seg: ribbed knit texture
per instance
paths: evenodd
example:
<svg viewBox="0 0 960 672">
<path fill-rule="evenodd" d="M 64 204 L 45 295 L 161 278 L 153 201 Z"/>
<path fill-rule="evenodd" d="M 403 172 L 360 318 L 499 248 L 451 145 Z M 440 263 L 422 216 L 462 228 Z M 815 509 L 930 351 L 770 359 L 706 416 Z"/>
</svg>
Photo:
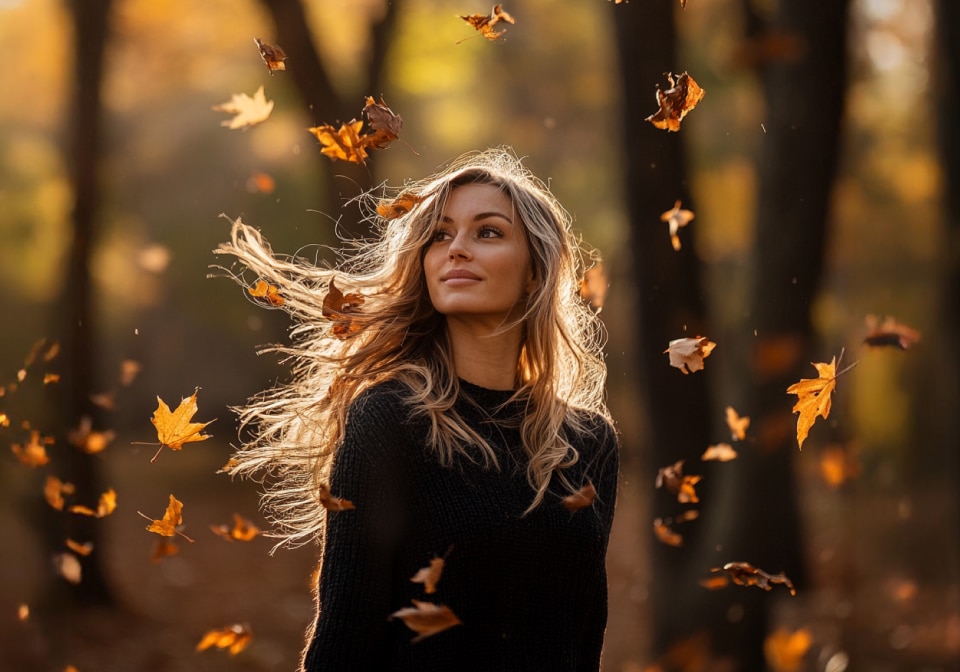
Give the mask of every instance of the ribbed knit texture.
<svg viewBox="0 0 960 672">
<path fill-rule="evenodd" d="M 607 611 L 605 556 L 616 494 L 618 470 L 617 439 L 607 422 L 597 417 L 593 436 L 569 438 L 580 454 L 580 461 L 565 472 L 576 488 L 590 480 L 599 492 L 593 505 L 572 513 L 560 503 L 568 493 L 553 485 L 540 507 L 522 516 L 535 494 L 525 478 L 525 460 L 517 427 L 521 404 L 514 403 L 496 411 L 512 393 L 486 389 L 461 381 L 462 392 L 456 407 L 462 418 L 493 445 L 501 465 L 498 470 L 459 456 L 451 467 L 441 466 L 435 452 L 426 446 L 427 420 L 411 417 L 400 382 L 389 382 L 374 387 L 357 400 L 350 412 L 344 440 L 336 455 L 331 478 L 331 494 L 351 500 L 356 509 L 329 513 L 319 592 L 319 614 L 303 665 L 308 672 L 364 670 L 434 672 L 598 671 Z M 463 623 L 412 644 L 415 633 L 390 614 L 415 600 L 447 605 Z M 449 551 L 436 593 L 426 595 L 423 584 L 409 581 L 418 570 Z"/>
</svg>

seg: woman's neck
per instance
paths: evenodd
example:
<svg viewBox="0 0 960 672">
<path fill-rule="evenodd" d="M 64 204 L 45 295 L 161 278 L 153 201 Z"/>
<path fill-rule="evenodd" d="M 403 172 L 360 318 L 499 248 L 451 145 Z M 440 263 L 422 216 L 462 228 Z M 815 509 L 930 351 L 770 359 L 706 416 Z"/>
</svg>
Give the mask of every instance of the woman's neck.
<svg viewBox="0 0 960 672">
<path fill-rule="evenodd" d="M 447 327 L 452 348 L 456 376 L 473 384 L 493 390 L 515 390 L 517 371 L 521 345 L 521 327 L 516 327 L 507 331 L 499 333 L 494 329 L 471 322 L 466 322 L 448 318 Z"/>
</svg>

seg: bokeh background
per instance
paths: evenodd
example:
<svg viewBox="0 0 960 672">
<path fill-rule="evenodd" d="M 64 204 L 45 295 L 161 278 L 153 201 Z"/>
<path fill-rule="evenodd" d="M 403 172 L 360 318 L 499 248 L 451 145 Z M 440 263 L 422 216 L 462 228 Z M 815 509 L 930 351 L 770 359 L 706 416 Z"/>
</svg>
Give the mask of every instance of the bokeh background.
<svg viewBox="0 0 960 672">
<path fill-rule="evenodd" d="M 271 552 L 269 539 L 227 542 L 207 529 L 242 515 L 260 525 L 256 486 L 217 474 L 238 438 L 233 407 L 286 375 L 283 362 L 257 350 L 286 338 L 286 314 L 262 308 L 210 266 L 234 216 L 259 227 L 277 250 L 332 261 L 340 237 L 367 235 L 351 200 L 370 186 L 424 176 L 464 151 L 507 144 L 552 187 L 602 261 L 610 286 L 601 312 L 608 330 L 609 402 L 622 434 L 621 496 L 608 563 L 611 593 L 605 671 L 960 670 L 960 476 L 957 367 L 960 192 L 960 10 L 952 0 L 686 0 L 516 0 L 503 6 L 516 20 L 496 42 L 484 39 L 457 16 L 491 11 L 477 0 L 0 0 L 0 40 L 7 56 L 0 72 L 0 385 L 0 443 L 23 447 L 38 430 L 51 461 L 31 467 L 7 449 L 0 461 L 0 642 L 4 670 L 294 670 L 312 609 L 309 579 L 317 558 L 313 547 Z M 328 160 L 307 127 L 358 118 L 366 95 L 382 99 L 405 120 L 400 140 L 359 166 Z M 789 385 L 835 357 L 857 365 L 839 378 L 831 411 L 798 451 Z M 212 439 L 159 455 L 150 419 L 159 397 L 172 406 L 199 388 L 197 422 L 211 420 Z M 707 93 L 676 134 L 652 127 L 656 88 L 686 70 Z M 151 561 L 155 540 L 139 513 L 159 519 L 172 492 L 184 503 L 185 540 L 176 555 Z M 77 485 L 68 502 L 92 505 L 108 487 L 117 493 L 117 510 L 100 520 L 53 510 L 42 496 L 48 474 Z M 275 107 L 267 122 L 230 131 L 213 107 L 262 86 Z M 786 574 L 798 589 L 700 585 L 731 560 Z M 718 343 L 702 371 L 684 376 L 663 355 L 669 340 L 697 334 Z M 910 349 L 864 346 L 868 315 L 892 317 L 923 335 Z M 706 445 L 732 440 L 723 418 L 728 405 L 752 421 L 734 462 L 701 462 Z M 653 486 L 659 469 L 679 461 L 701 479 L 694 507 Z M 254 635 L 244 652 L 194 651 L 204 632 L 235 624 L 247 624 Z M 77 584 L 64 579 L 55 564 L 67 538 L 95 543 Z M 661 214 L 679 200 L 696 214 L 674 251 Z M 69 442 L 84 421 L 113 438 L 106 449 L 90 456 Z M 662 544 L 652 528 L 693 507 L 700 518 L 673 526 L 683 545 Z M 253 38 L 284 47 L 288 70 L 269 74 Z"/>
</svg>

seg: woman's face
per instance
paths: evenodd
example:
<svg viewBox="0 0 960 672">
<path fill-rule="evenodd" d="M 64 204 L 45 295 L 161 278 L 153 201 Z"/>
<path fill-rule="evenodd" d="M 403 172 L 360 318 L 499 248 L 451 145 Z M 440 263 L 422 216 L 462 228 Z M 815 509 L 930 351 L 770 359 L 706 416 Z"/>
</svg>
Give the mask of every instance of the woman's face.
<svg viewBox="0 0 960 672">
<path fill-rule="evenodd" d="M 496 186 L 487 184 L 467 184 L 455 188 L 447 199 L 438 228 L 424 258 L 424 272 L 430 298 L 435 309 L 448 317 L 489 322 L 496 326 L 508 318 L 520 302 L 522 296 L 532 290 L 534 283 L 529 251 L 524 227 L 516 215 L 510 198 Z"/>
</svg>

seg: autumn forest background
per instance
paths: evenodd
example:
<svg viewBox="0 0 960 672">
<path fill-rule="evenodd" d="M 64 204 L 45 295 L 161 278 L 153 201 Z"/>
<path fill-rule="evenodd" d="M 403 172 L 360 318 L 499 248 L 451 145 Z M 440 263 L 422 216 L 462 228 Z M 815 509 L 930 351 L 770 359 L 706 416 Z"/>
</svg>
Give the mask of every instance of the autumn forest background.
<svg viewBox="0 0 960 672">
<path fill-rule="evenodd" d="M 278 251 L 331 260 L 337 237 L 366 235 L 351 198 L 374 185 L 424 176 L 466 150 L 509 144 L 552 188 L 601 257 L 609 286 L 601 313 L 608 331 L 609 401 L 622 435 L 621 494 L 609 556 L 610 610 L 603 669 L 617 671 L 960 670 L 960 437 L 957 345 L 960 327 L 960 8 L 953 0 L 632 0 L 515 0 L 502 6 L 515 20 L 497 40 L 487 40 L 458 16 L 491 12 L 478 0 L 0 0 L 0 40 L 8 57 L 0 73 L 0 387 L 0 530 L 0 647 L 4 670 L 294 670 L 312 607 L 309 583 L 317 552 L 307 547 L 270 554 L 270 539 L 228 540 L 210 530 L 241 516 L 260 526 L 256 485 L 218 474 L 238 437 L 233 407 L 286 375 L 283 363 L 257 350 L 285 338 L 288 321 L 226 278 L 208 278 L 232 216 L 259 227 Z M 329 160 L 307 128 L 357 119 L 368 95 L 403 117 L 400 140 L 371 153 L 365 165 Z M 817 421 L 800 451 L 790 386 L 833 358 L 857 365 L 838 378 L 830 417 Z M 159 396 L 172 407 L 199 388 L 199 420 L 214 437 L 159 454 L 151 418 Z M 644 121 L 657 110 L 656 89 L 686 71 L 706 93 L 674 133 Z M 231 130 L 215 106 L 262 87 L 274 110 L 260 125 Z M 171 493 L 184 503 L 179 553 L 153 560 L 158 539 L 138 512 L 159 519 Z M 734 560 L 789 578 L 796 588 L 704 584 Z M 717 343 L 701 370 L 684 376 L 663 353 L 671 340 L 697 335 Z M 241 624 L 253 634 L 243 651 L 195 650 L 205 632 Z M 684 473 L 700 475 L 694 503 L 654 484 L 661 469 L 682 460 Z M 673 245 L 662 215 L 678 201 L 695 215 Z M 872 338 L 870 318 L 914 329 L 920 339 Z M 253 38 L 283 47 L 287 69 L 270 73 Z M 75 486 L 58 511 L 43 491 L 51 475 Z M 724 419 L 727 406 L 752 419 L 743 439 L 734 440 Z M 112 488 L 117 508 L 99 517 L 69 512 L 72 505 L 95 507 Z M 738 452 L 732 461 L 701 461 L 705 448 L 726 441 Z M 87 555 L 64 544 L 93 544 Z"/>
</svg>

